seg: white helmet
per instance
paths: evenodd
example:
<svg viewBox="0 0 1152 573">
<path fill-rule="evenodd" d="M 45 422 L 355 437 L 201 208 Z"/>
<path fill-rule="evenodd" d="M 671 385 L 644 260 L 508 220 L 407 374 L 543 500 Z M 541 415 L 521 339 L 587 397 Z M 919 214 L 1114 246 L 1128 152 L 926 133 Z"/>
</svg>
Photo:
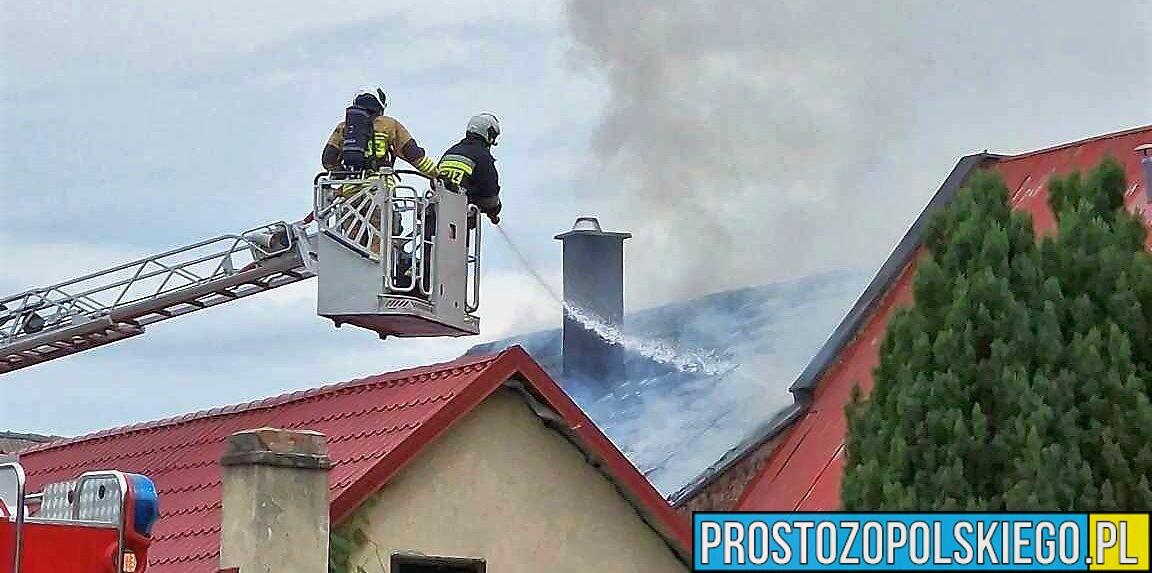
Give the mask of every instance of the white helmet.
<svg viewBox="0 0 1152 573">
<path fill-rule="evenodd" d="M 386 95 L 381 89 L 370 86 L 366 86 L 358 89 L 354 96 L 352 101 L 355 102 L 363 96 L 368 96 L 372 98 L 375 104 L 379 104 L 380 113 L 387 108 L 387 100 Z"/>
<path fill-rule="evenodd" d="M 466 133 L 478 135 L 491 145 L 497 145 L 496 140 L 500 133 L 500 126 L 498 118 L 494 115 L 490 113 L 482 113 L 472 117 L 469 121 L 466 128 Z"/>
</svg>

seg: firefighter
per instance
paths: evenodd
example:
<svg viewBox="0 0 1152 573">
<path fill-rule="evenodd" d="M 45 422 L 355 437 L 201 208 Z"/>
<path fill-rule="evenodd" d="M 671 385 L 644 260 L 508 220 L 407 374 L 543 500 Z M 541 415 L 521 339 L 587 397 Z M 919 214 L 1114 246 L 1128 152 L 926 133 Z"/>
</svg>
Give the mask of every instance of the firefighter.
<svg viewBox="0 0 1152 573">
<path fill-rule="evenodd" d="M 464 138 L 445 152 L 437 168 L 438 178 L 448 190 L 458 192 L 463 189 L 470 204 L 475 204 L 495 225 L 500 222 L 499 214 L 502 207 L 499 195 L 500 188 L 497 170 L 490 148 L 495 145 L 500 132 L 499 119 L 491 113 L 482 113 L 472 117 L 467 124 Z M 436 212 L 434 206 L 429 206 L 425 214 L 423 260 L 430 260 L 431 254 L 428 245 L 434 241 L 436 225 Z M 430 276 L 425 275 L 423 284 L 425 292 L 431 289 Z M 474 217 L 469 217 L 468 228 L 473 229 L 477 223 Z"/>
<path fill-rule="evenodd" d="M 382 90 L 361 89 L 357 92 L 352 104 L 346 111 L 345 121 L 340 122 L 333 131 L 323 150 L 322 161 L 324 168 L 330 172 L 343 170 L 372 172 L 385 167 L 392 168 L 398 156 L 429 177 L 435 177 L 435 163 L 418 144 L 402 123 L 384 114 L 387 104 L 386 96 Z"/>
<path fill-rule="evenodd" d="M 490 147 L 497 145 L 497 139 L 500 134 L 500 126 L 498 118 L 490 113 L 482 113 L 472 117 L 467 124 L 464 138 L 445 152 L 438 165 L 438 173 L 445 186 L 452 190 L 464 189 L 470 203 L 474 204 L 495 224 L 499 223 L 502 206 L 499 195 L 500 188 L 498 174 Z"/>
<path fill-rule="evenodd" d="M 396 157 L 401 158 L 431 179 L 436 177 L 435 161 L 424 151 L 401 122 L 384 114 L 387 104 L 386 94 L 380 89 L 364 88 L 357 92 L 345 113 L 345 120 L 337 124 L 326 144 L 321 157 L 324 168 L 330 172 L 363 172 L 371 176 L 381 170 L 394 168 Z M 380 256 L 381 230 L 380 208 L 364 198 L 351 205 L 370 225 L 377 233 L 363 233 L 362 225 L 353 219 L 344 224 L 345 237 Z M 397 284 L 403 286 L 411 284 L 411 254 L 399 252 Z M 344 185 L 340 192 L 341 196 L 352 197 L 364 190 L 365 186 Z M 400 215 L 397 211 L 393 217 L 393 235 L 402 234 Z M 384 182 L 390 192 L 396 182 L 394 175 L 386 175 Z"/>
</svg>

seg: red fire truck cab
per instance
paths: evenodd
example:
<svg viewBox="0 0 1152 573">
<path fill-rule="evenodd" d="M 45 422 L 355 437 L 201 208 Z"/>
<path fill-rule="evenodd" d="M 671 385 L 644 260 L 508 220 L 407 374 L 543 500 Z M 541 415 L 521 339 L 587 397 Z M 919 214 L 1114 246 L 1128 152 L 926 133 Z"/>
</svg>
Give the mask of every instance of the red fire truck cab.
<svg viewBox="0 0 1152 573">
<path fill-rule="evenodd" d="M 143 573 L 146 568 L 152 528 L 159 516 L 156 491 L 152 481 L 144 476 L 116 471 L 97 471 L 84 473 L 74 480 L 49 484 L 39 493 L 26 493 L 24 471 L 18 462 L 0 463 L 0 572 L 25 573 Z"/>
</svg>

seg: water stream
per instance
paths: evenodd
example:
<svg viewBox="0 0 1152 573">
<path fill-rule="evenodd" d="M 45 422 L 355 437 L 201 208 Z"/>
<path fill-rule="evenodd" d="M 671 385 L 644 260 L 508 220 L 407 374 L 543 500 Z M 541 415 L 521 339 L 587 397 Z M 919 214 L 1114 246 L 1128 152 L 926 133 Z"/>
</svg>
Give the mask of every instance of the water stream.
<svg viewBox="0 0 1152 573">
<path fill-rule="evenodd" d="M 623 332 L 620 328 L 586 310 L 567 303 L 563 299 L 536 270 L 499 224 L 496 226 L 504 240 L 523 266 L 557 303 L 563 307 L 565 314 L 609 343 L 619 345 L 627 350 L 685 373 L 700 373 L 712 376 L 724 374 L 735 369 L 740 365 L 723 359 L 716 351 L 691 351 L 678 348 L 674 345 L 666 342 Z"/>
</svg>

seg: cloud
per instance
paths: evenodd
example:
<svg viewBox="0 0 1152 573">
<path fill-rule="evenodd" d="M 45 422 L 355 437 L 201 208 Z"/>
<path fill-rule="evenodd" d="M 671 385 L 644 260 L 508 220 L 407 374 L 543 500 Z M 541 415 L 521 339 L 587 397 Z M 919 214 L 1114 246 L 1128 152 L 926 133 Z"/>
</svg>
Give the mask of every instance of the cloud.
<svg viewBox="0 0 1152 573">
<path fill-rule="evenodd" d="M 79 243 L 68 240 L 64 234 L 52 240 L 29 242 L 7 233 L 0 231 L 0 266 L 4 271 L 0 278 L 0 293 L 7 294 L 39 286 L 44 286 L 83 275 L 139 258 L 145 254 L 138 251 L 108 245 Z"/>
<path fill-rule="evenodd" d="M 450 37 L 453 31 L 470 28 L 505 30 L 545 24 L 554 17 L 555 4 L 513 0 L 502 0 L 482 5 L 460 5 L 447 10 L 437 5 L 409 0 L 380 5 L 360 2 L 290 3 L 261 0 L 231 4 L 224 9 L 207 9 L 201 2 L 178 0 L 157 4 L 112 0 L 98 3 L 52 0 L 31 5 L 5 5 L 3 48 L 6 54 L 6 74 L 15 90 L 28 89 L 29 85 L 74 85 L 76 81 L 116 82 L 180 68 L 204 68 L 258 53 L 265 46 L 297 39 L 300 53 L 310 50 L 304 41 L 322 33 L 339 41 L 350 26 L 363 26 L 358 35 L 346 38 L 363 46 L 393 41 L 418 41 L 429 36 Z M 398 57 L 395 52 L 375 55 L 379 61 Z M 341 52 L 331 52 L 327 61 L 340 60 Z M 44 70 L 53 70 L 54 82 L 45 77 Z M 277 59 L 264 61 L 270 67 L 277 67 Z M 428 60 L 436 53 L 428 50 Z"/>
<path fill-rule="evenodd" d="M 568 47 L 552 4 L 530 7 L 511 2 L 515 15 L 469 9 L 437 18 L 445 26 L 430 28 L 422 12 L 383 12 L 419 24 L 411 34 L 385 34 L 365 43 L 382 22 L 357 18 L 317 17 L 306 27 L 279 12 L 251 45 L 218 31 L 210 32 L 204 46 L 218 46 L 207 54 L 188 48 L 198 66 L 166 66 L 147 50 L 138 55 L 157 69 L 131 69 L 121 78 L 87 81 L 88 66 L 58 67 L 50 78 L 38 72 L 48 65 L 40 61 L 27 77 L 4 86 L 0 124 L 14 143 L 0 163 L 6 181 L 3 215 L 7 232 L 44 236 L 66 229 L 71 239 L 149 250 L 227 232 L 236 232 L 273 219 L 297 220 L 310 209 L 310 182 L 318 167 L 320 148 L 341 115 L 351 89 L 367 82 L 378 83 L 390 92 L 390 109 L 435 156 L 457 140 L 469 115 L 485 109 L 499 113 L 507 135 L 497 152 L 507 199 L 509 224 L 538 223 L 532 234 L 547 237 L 570 224 L 573 173 L 586 166 L 584 151 L 600 96 L 596 83 L 572 75 L 563 65 Z M 82 14 L 55 22 L 86 42 L 95 68 L 117 59 L 118 44 L 108 45 L 102 29 L 81 28 Z M 139 7 L 143 14 L 131 34 L 162 37 L 165 26 L 151 26 L 152 8 Z M 121 27 L 134 10 L 116 3 L 108 9 Z M 28 61 L 15 50 L 5 59 L 19 66 Z M 67 81 L 70 89 L 47 89 L 56 81 Z M 60 154 L 60 141 L 76 141 Z M 555 205 L 539 217 L 541 204 Z M 181 51 L 179 36 L 170 49 Z"/>
</svg>

